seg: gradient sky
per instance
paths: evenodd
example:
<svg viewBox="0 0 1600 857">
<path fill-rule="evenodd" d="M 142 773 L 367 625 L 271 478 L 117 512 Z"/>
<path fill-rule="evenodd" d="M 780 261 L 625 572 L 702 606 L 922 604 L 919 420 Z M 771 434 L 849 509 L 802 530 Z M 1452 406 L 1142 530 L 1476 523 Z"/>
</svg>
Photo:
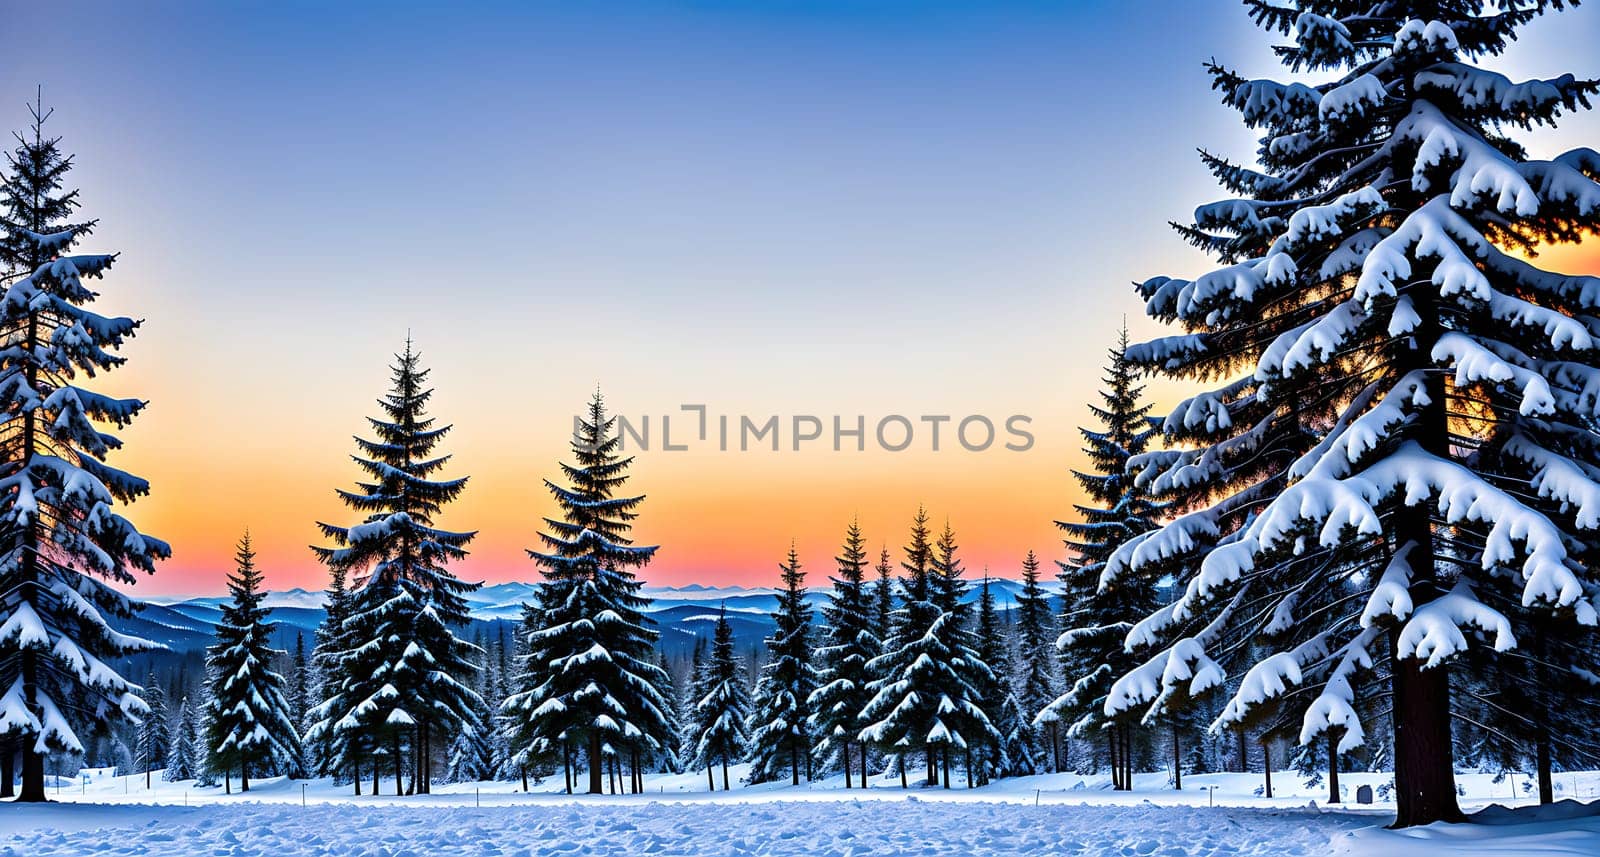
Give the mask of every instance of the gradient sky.
<svg viewBox="0 0 1600 857">
<path fill-rule="evenodd" d="M 1078 494 L 1066 470 L 1082 463 L 1076 430 L 1122 316 L 1138 336 L 1152 333 L 1128 284 L 1155 274 L 1196 275 L 1205 263 L 1164 226 L 1219 194 L 1193 155 L 1197 145 L 1247 160 L 1254 140 L 1211 93 L 1200 63 L 1213 55 L 1252 75 L 1279 74 L 1265 39 L 1230 0 L 1090 3 L 793 2 L 541 4 L 33 3 L 7 9 L 0 124 L 18 128 L 39 82 L 99 233 L 87 249 L 122 251 L 97 308 L 148 320 L 104 390 L 151 400 L 116 462 L 152 480 L 155 493 L 132 508 L 133 519 L 176 551 L 141 593 L 218 592 L 239 531 L 252 528 L 272 588 L 326 583 L 307 549 L 317 519 L 354 523 L 332 493 L 358 475 L 347 457 L 409 329 L 434 372 L 435 414 L 457 426 L 447 445 L 473 483 L 440 524 L 481 531 L 461 576 L 497 583 L 536 575 L 523 553 L 552 505 L 540 483 L 564 454 L 571 415 L 598 384 L 625 414 L 659 416 L 701 402 L 717 414 L 1030 415 L 1037 442 L 1030 452 L 870 452 L 656 452 L 640 454 L 633 485 L 649 495 L 637 535 L 662 546 L 650 582 L 770 584 L 791 538 L 820 583 L 847 521 L 858 514 L 872 545 L 899 546 L 918 503 L 956 526 L 970 570 L 1012 576 L 1025 550 L 1063 556 L 1053 519 L 1068 515 Z M 1587 6 L 1532 26 L 1501 68 L 1514 76 L 1599 73 L 1600 11 Z M 1537 155 L 1600 142 L 1600 121 L 1589 115 L 1528 139 Z M 1600 272 L 1594 247 L 1554 255 L 1566 269 Z"/>
</svg>

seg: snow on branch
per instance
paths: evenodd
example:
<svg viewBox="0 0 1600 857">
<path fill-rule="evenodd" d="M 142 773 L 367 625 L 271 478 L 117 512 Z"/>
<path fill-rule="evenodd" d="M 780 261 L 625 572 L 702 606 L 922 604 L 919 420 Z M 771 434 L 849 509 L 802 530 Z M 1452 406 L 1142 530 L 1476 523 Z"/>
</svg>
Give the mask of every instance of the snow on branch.
<svg viewBox="0 0 1600 857">
<path fill-rule="evenodd" d="M 1397 653 L 1399 657 L 1414 657 L 1425 661 L 1424 668 L 1434 668 L 1468 647 L 1462 628 L 1471 625 L 1494 635 L 1493 648 L 1498 652 L 1506 652 L 1516 647 L 1516 641 L 1508 619 L 1502 614 L 1479 601 L 1465 580 L 1460 580 L 1450 592 L 1418 607 L 1402 628 L 1397 639 Z"/>
</svg>

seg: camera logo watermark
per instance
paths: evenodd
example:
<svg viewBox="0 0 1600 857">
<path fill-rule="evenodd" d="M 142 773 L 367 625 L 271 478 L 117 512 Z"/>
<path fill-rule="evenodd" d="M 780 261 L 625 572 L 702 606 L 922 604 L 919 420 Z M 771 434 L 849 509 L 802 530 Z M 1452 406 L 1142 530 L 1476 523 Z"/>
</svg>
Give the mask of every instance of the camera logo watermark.
<svg viewBox="0 0 1600 857">
<path fill-rule="evenodd" d="M 888 452 L 960 450 L 975 453 L 997 450 L 1022 453 L 1033 449 L 1035 438 L 1029 429 L 1033 418 L 1016 413 L 996 420 L 984 415 L 923 414 L 915 417 L 893 413 L 872 419 L 863 414 L 822 416 L 811 414 L 778 415 L 712 414 L 706 404 L 683 404 L 678 414 L 634 416 L 615 414 L 613 432 L 622 450 L 676 452 L 691 450 L 796 452 L 819 450 L 865 452 L 870 449 Z M 583 416 L 573 417 L 573 442 L 584 446 Z"/>
</svg>

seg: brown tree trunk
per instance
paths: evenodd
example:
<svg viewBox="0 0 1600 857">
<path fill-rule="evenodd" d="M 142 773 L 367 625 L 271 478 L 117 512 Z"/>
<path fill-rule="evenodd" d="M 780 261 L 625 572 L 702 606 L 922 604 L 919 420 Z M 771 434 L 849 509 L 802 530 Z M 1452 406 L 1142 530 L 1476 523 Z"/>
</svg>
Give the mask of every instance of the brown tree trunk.
<svg viewBox="0 0 1600 857">
<path fill-rule="evenodd" d="M 1396 827 L 1405 827 L 1443 821 L 1461 821 L 1464 817 L 1459 808 L 1453 778 L 1447 675 L 1442 668 L 1423 670 L 1419 659 L 1395 657 L 1394 662 L 1393 718 L 1395 737 L 1395 766 L 1397 805 Z M 1391 634 L 1391 655 L 1395 646 L 1396 634 Z"/>
<path fill-rule="evenodd" d="M 1392 668 L 1392 707 L 1397 814 L 1395 828 L 1465 819 L 1458 806 L 1453 773 L 1449 678 L 1445 668 L 1423 669 L 1423 662 L 1414 657 L 1398 657 L 1398 627 L 1389 631 Z M 1431 352 L 1441 333 L 1438 308 L 1427 288 L 1412 290 L 1413 308 L 1420 320 L 1412 335 L 1413 348 L 1399 369 L 1427 369 L 1423 385 L 1429 400 L 1416 417 L 1412 434 L 1424 450 L 1440 458 L 1450 458 L 1444 377 L 1431 367 Z M 1398 551 L 1410 544 L 1410 593 L 1414 612 L 1440 595 L 1434 564 L 1435 549 L 1428 502 L 1398 508 L 1394 515 L 1394 543 Z"/>
</svg>

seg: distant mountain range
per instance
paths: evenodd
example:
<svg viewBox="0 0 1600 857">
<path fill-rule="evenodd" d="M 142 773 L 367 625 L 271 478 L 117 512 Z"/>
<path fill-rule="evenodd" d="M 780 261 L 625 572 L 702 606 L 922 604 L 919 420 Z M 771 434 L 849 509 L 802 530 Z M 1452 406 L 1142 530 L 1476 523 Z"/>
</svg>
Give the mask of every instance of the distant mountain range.
<svg viewBox="0 0 1600 857">
<path fill-rule="evenodd" d="M 770 588 L 722 587 L 693 584 L 677 587 L 644 586 L 643 593 L 654 600 L 648 612 L 662 634 L 663 649 L 671 656 L 692 650 L 696 637 L 710 638 L 719 608 L 726 606 L 735 637 L 741 649 L 760 644 L 775 628 L 770 615 L 778 607 L 778 591 Z M 119 623 L 123 631 L 160 642 L 176 653 L 197 652 L 209 645 L 226 596 L 207 596 L 182 599 L 154 599 L 135 616 Z M 263 603 L 271 609 L 271 620 L 279 624 L 273 644 L 282 649 L 292 648 L 296 635 L 304 635 L 307 647 L 324 616 L 325 593 L 297 588 L 267 593 Z M 519 621 L 523 604 L 534 599 L 535 585 L 521 581 L 486 586 L 466 596 L 473 622 L 464 635 L 473 639 L 480 631 L 495 634 Z M 1023 584 L 1016 580 L 990 579 L 991 590 L 1001 610 L 1013 609 Z M 809 589 L 806 600 L 819 608 L 827 600 L 827 588 Z M 975 603 L 980 593 L 974 580 L 966 599 Z M 1060 586 L 1052 580 L 1042 586 L 1052 596 Z"/>
</svg>

